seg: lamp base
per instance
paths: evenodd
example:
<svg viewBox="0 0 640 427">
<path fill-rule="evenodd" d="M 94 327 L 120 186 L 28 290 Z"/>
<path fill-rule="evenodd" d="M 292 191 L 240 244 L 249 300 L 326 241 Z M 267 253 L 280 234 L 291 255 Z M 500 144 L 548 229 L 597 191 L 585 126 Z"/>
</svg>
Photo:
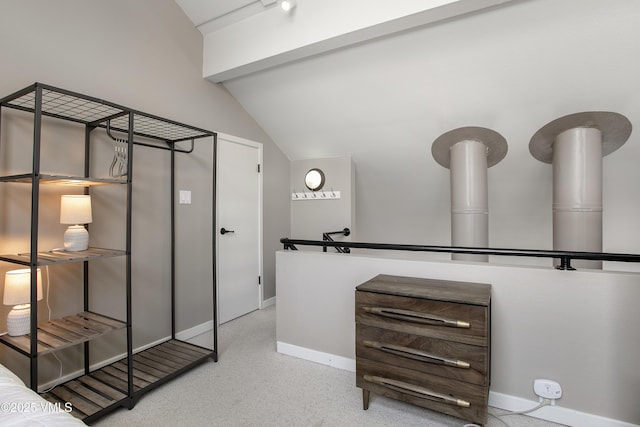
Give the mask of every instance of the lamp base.
<svg viewBox="0 0 640 427">
<path fill-rule="evenodd" d="M 73 252 L 78 251 L 83 251 L 88 249 L 89 234 L 85 227 L 81 225 L 73 225 L 68 227 L 64 234 L 64 247 L 65 251 Z"/>
<path fill-rule="evenodd" d="M 7 319 L 7 332 L 9 336 L 21 336 L 30 333 L 30 304 L 23 304 L 21 305 L 16 305 L 9 313 Z"/>
</svg>

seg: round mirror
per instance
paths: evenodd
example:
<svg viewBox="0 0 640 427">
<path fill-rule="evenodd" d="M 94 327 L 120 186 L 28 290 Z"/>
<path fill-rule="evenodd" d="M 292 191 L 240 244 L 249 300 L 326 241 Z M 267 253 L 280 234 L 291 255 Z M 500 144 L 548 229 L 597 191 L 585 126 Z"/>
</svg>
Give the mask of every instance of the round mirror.
<svg viewBox="0 0 640 427">
<path fill-rule="evenodd" d="M 308 189 L 312 191 L 316 191 L 321 189 L 323 187 L 325 180 L 324 174 L 321 170 L 317 168 L 313 168 L 306 173 L 305 178 L 305 184 Z"/>
</svg>

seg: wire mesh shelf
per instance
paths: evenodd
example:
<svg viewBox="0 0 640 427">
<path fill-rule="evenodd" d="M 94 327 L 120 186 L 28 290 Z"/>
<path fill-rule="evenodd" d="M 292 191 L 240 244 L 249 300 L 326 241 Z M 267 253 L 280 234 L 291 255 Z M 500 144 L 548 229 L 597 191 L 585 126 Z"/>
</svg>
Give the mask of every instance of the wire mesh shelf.
<svg viewBox="0 0 640 427">
<path fill-rule="evenodd" d="M 133 118 L 133 134 L 139 136 L 164 141 L 170 143 L 213 136 L 214 132 L 209 131 L 144 113 L 99 99 L 38 83 L 35 84 L 0 100 L 0 106 L 36 113 L 38 88 L 42 90 L 41 107 L 42 115 L 105 128 L 107 120 L 111 122 L 111 127 L 116 130 L 128 133 L 130 113 Z"/>
</svg>

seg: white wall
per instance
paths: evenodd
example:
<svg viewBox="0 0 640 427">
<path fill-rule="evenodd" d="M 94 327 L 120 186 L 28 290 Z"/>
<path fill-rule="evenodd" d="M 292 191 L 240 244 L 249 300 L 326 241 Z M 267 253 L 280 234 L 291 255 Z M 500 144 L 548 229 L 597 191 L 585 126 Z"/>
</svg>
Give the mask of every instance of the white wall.
<svg viewBox="0 0 640 427">
<path fill-rule="evenodd" d="M 351 240 L 355 230 L 355 169 L 350 156 L 341 157 L 291 161 L 290 186 L 291 193 L 306 193 L 310 199 L 291 200 L 291 219 L 290 236 L 294 236 L 299 239 L 322 240 L 322 233 L 342 230 L 348 227 L 352 233 L 349 237 L 338 235 L 333 236 L 335 240 Z M 305 187 L 304 179 L 307 172 L 314 167 L 322 170 L 325 176 L 325 183 L 321 191 L 330 192 L 334 190 L 340 192 L 340 199 L 313 199 L 311 191 Z M 299 249 L 316 249 L 309 247 L 302 247 Z"/>
<path fill-rule="evenodd" d="M 509 145 L 505 159 L 488 171 L 490 245 L 496 247 L 546 249 L 552 248 L 552 167 L 533 159 L 527 147 L 532 136 L 543 125 L 566 114 L 584 111 L 614 111 L 627 116 L 635 128 L 626 144 L 603 160 L 603 247 L 605 251 L 639 253 L 640 234 L 636 213 L 640 208 L 640 193 L 635 183 L 640 181 L 638 128 L 640 124 L 640 56 L 636 55 L 636 40 L 640 39 L 640 2 L 633 0 L 534 0 L 514 2 L 302 60 L 225 82 L 226 86 L 292 160 L 351 155 L 357 168 L 356 190 L 358 239 L 364 241 L 444 245 L 450 244 L 449 171 L 436 163 L 431 155 L 431 143 L 446 131 L 463 126 L 483 126 L 503 134 Z M 548 265 L 548 260 L 514 259 L 519 263 Z M 303 14 L 304 3 L 298 2 L 298 13 Z M 287 120 L 282 120 L 282 111 L 287 111 Z"/>
<path fill-rule="evenodd" d="M 278 299 L 277 310 L 277 342 L 299 354 L 325 353 L 327 365 L 335 360 L 355 358 L 354 290 L 356 286 L 379 274 L 387 274 L 492 284 L 491 347 L 491 389 L 493 405 L 519 410 L 515 405 L 521 398 L 530 401 L 528 408 L 535 406 L 537 397 L 533 393 L 533 379 L 540 378 L 554 379 L 562 385 L 563 395 L 554 411 L 543 413 L 550 419 L 564 424 L 602 426 L 639 424 L 638 399 L 640 395 L 640 372 L 636 367 L 640 348 L 637 327 L 640 323 L 640 313 L 636 308 L 640 295 L 640 275 L 636 273 L 593 271 L 563 271 L 542 267 L 523 267 L 447 261 L 440 262 L 383 258 L 376 256 L 350 255 L 301 251 L 282 251 L 277 254 Z"/>
<path fill-rule="evenodd" d="M 27 0 L 22 1 L 0 0 L 0 55 L 3 59 L 0 96 L 8 95 L 37 81 L 103 99 L 141 111 L 198 127 L 251 139 L 264 144 L 265 238 L 265 299 L 275 295 L 275 251 L 282 247 L 277 240 L 289 231 L 289 209 L 287 191 L 289 180 L 289 162 L 257 124 L 222 86 L 202 80 L 202 37 L 173 0 L 113 0 L 105 1 L 59 0 L 55 1 Z M 170 334 L 169 216 L 169 158 L 167 152 L 137 146 L 134 151 L 133 284 L 133 322 L 136 347 Z M 211 224 L 212 141 L 199 141 L 192 156 L 177 155 L 177 189 L 192 190 L 193 204 L 177 210 L 178 289 L 178 330 L 186 329 L 211 319 L 211 240 L 208 236 Z M 0 254 L 29 250 L 23 238 L 28 231 L 28 203 L 28 187 L 11 184 L 0 188 Z M 43 172 L 65 172 L 82 173 L 82 155 L 83 129 L 55 124 L 44 130 Z M 17 163 L 26 170 L 30 168 L 31 119 L 9 120 L 10 111 L 3 110 L 0 155 L 0 173 L 7 173 Z M 91 295 L 92 303 L 119 316 L 123 315 L 122 261 L 92 263 L 95 288 Z M 122 212 L 116 189 L 110 189 L 94 201 L 95 220 L 91 227 L 93 237 L 120 247 L 124 239 Z M 76 312 L 83 307 L 77 280 L 81 275 L 81 268 L 70 266 L 51 268 L 52 285 L 51 298 L 54 317 Z M 63 228 L 57 223 L 56 212 L 60 189 L 47 190 L 44 201 L 52 210 L 43 209 L 39 249 L 46 250 L 60 245 Z M 0 350 L 2 362 L 24 370 L 27 360 L 2 346 Z M 103 353 L 122 352 L 121 334 L 96 344 Z M 43 369 L 42 383 L 57 377 L 57 363 L 51 358 L 50 370 Z M 65 356 L 65 374 L 76 369 L 75 355 Z M 0 274 L 14 266 L 0 262 Z M 109 161 L 105 164 L 98 161 L 95 167 L 106 171 Z M 97 138 L 105 140 L 104 131 L 96 130 Z M 4 319 L 8 310 L 0 308 L 0 317 Z M 40 316 L 46 316 L 46 310 L 41 303 Z"/>
<path fill-rule="evenodd" d="M 232 79 L 282 64 L 388 35 L 496 5 L 510 0 L 405 0 L 401 2 L 372 2 L 368 0 L 305 0 L 303 4 L 286 14 L 276 7 L 263 8 L 256 4 L 233 10 L 225 10 L 199 0 L 177 0 L 204 35 L 204 62 L 203 75 L 209 80 L 216 82 Z M 231 45 L 228 40 L 235 41 Z"/>
</svg>

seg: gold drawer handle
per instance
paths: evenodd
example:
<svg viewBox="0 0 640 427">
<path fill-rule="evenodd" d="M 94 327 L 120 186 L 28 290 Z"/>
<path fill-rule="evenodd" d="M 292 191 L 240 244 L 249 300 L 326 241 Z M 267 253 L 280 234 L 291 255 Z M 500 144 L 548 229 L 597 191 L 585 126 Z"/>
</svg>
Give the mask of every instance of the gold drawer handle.
<svg viewBox="0 0 640 427">
<path fill-rule="evenodd" d="M 464 361 L 455 359 L 451 359 L 435 355 L 419 350 L 406 347 L 372 341 L 366 340 L 362 342 L 366 347 L 373 348 L 396 355 L 429 363 L 440 364 L 460 368 L 469 368 L 470 364 Z"/>
<path fill-rule="evenodd" d="M 364 311 L 377 315 L 406 321 L 410 321 L 415 323 L 430 324 L 460 328 L 470 328 L 470 323 L 464 321 L 452 319 L 448 319 L 425 313 L 391 308 L 379 307 L 362 307 Z"/>
<path fill-rule="evenodd" d="M 422 387 L 387 378 L 369 375 L 364 375 L 364 380 L 376 384 L 383 386 L 396 391 L 417 397 L 437 401 L 448 404 L 463 407 L 469 407 L 470 403 L 464 400 L 455 398 L 450 396 L 434 392 Z"/>
</svg>

